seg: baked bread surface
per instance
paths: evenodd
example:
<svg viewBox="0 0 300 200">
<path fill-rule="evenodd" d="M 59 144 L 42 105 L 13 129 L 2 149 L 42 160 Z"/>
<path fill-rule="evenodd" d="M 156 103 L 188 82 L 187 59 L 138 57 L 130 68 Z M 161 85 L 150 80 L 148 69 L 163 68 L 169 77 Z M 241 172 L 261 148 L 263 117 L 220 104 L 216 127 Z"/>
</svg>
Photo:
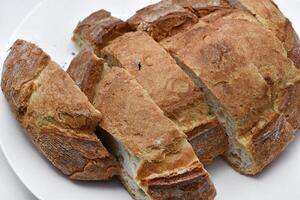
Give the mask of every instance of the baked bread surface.
<svg viewBox="0 0 300 200">
<path fill-rule="evenodd" d="M 197 22 L 198 20 L 196 15 L 180 6 L 169 1 L 161 1 L 161 2 L 146 7 L 140 10 L 138 10 L 134 16 L 127 20 L 128 24 L 135 30 L 145 31 L 149 33 L 155 40 L 160 41 L 166 37 L 174 35 L 179 32 L 183 29 Z"/>
<path fill-rule="evenodd" d="M 35 144 L 39 149 L 52 164 L 72 179 L 87 180 L 106 180 L 119 173 L 119 168 L 117 162 L 103 146 L 94 133 L 94 129 L 101 119 L 101 113 L 95 109 L 88 101 L 87 97 L 79 89 L 68 75 L 55 63 L 51 61 L 50 57 L 34 44 L 21 40 L 17 40 L 12 47 L 9 55 L 4 64 L 4 71 L 1 86 L 4 93 L 11 107 L 22 127 L 26 129 Z"/>
<path fill-rule="evenodd" d="M 215 190 L 206 172 L 194 153 L 190 144 L 186 141 L 185 136 L 172 121 L 168 119 L 153 101 L 148 94 L 126 70 L 118 67 L 109 68 L 105 66 L 100 82 L 94 84 L 95 91 L 94 106 L 103 113 L 103 119 L 99 125 L 112 136 L 110 142 L 111 148 L 121 164 L 122 171 L 120 177 L 125 186 L 135 199 L 213 199 L 215 195 Z M 74 64 L 70 66 L 71 77 L 77 77 L 74 73 L 83 70 L 80 66 Z M 190 191 L 185 188 L 189 185 L 194 187 Z"/>
<path fill-rule="evenodd" d="M 281 109 L 286 106 L 290 106 L 289 101 L 290 95 L 288 89 L 290 85 L 297 80 L 298 72 L 293 63 L 287 58 L 285 50 L 275 35 L 263 28 L 252 15 L 239 11 L 234 11 L 218 17 L 213 16 L 213 20 L 208 20 L 209 16 L 190 29 L 162 42 L 163 46 L 176 58 L 191 76 L 198 77 L 198 82 L 204 89 L 214 110 L 220 121 L 224 122 L 230 138 L 230 147 L 227 153 L 227 157 L 238 170 L 247 174 L 255 174 L 260 171 L 284 149 L 292 139 L 295 131 Z M 235 147 L 241 145 L 245 147 L 244 151 L 248 152 L 248 155 L 241 155 L 239 159 L 237 153 L 231 150 Z M 294 109 L 298 110 L 298 105 L 294 105 Z M 251 158 L 246 161 L 246 157 Z M 242 35 L 241 30 L 245 31 Z"/>
<path fill-rule="evenodd" d="M 107 42 L 121 35 L 125 32 L 128 32 L 130 29 L 129 25 L 118 18 L 112 17 L 110 13 L 104 10 L 100 10 L 93 13 L 89 16 L 79 23 L 74 31 L 74 34 L 72 39 L 79 47 L 84 48 L 93 48 L 96 52 L 106 45 Z"/>
<path fill-rule="evenodd" d="M 136 78 L 137 82 L 146 90 L 157 105 L 164 111 L 165 115 L 175 122 L 179 127 L 187 136 L 199 158 L 202 162 L 206 163 L 210 162 L 213 158 L 224 153 L 227 146 L 227 137 L 221 124 L 217 121 L 215 116 L 210 114 L 210 110 L 203 93 L 176 63 L 174 59 L 156 42 L 150 36 L 143 32 L 138 31 L 124 34 L 111 42 L 101 51 L 101 56 L 112 65 L 117 64 L 125 69 Z"/>
</svg>

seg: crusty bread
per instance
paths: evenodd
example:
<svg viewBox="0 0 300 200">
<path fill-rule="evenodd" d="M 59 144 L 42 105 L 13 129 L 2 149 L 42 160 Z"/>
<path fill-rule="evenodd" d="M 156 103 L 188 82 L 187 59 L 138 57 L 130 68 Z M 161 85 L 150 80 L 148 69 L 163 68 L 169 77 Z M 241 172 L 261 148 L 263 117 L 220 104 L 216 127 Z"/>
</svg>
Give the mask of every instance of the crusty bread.
<svg viewBox="0 0 300 200">
<path fill-rule="evenodd" d="M 208 175 L 194 153 L 190 144 L 186 141 L 185 136 L 172 121 L 167 118 L 146 92 L 127 71 L 118 67 L 109 68 L 104 66 L 104 68 L 102 77 L 99 83 L 94 82 L 95 96 L 93 101 L 96 108 L 100 110 L 103 115 L 103 119 L 100 123 L 101 127 L 108 132 L 111 136 L 109 140 L 110 149 L 113 151 L 121 165 L 121 179 L 124 185 L 135 199 L 204 199 L 213 199 L 215 195 L 215 190 L 210 180 Z M 76 71 L 80 74 L 92 72 L 89 70 L 83 70 L 78 63 L 70 66 L 71 77 L 77 78 Z"/>
<path fill-rule="evenodd" d="M 222 126 L 211 112 L 206 101 L 203 93 L 176 63 L 174 59 L 156 42 L 150 36 L 143 32 L 139 31 L 124 34 L 111 42 L 101 51 L 101 55 L 112 67 L 116 64 L 121 67 L 125 68 L 149 94 L 157 105 L 164 111 L 165 115 L 175 122 L 178 126 L 187 136 L 201 162 L 207 163 L 217 156 L 223 154 L 227 148 L 227 136 Z"/>
<path fill-rule="evenodd" d="M 289 87 L 299 80 L 299 72 L 288 58 L 281 42 L 270 32 L 261 26 L 253 16 L 242 11 L 233 10 L 225 15 L 221 13 L 219 17 L 215 12 L 210 20 L 208 15 L 192 28 L 162 42 L 163 46 L 177 59 L 180 64 L 204 90 L 211 105 L 219 120 L 224 123 L 229 139 L 230 146 L 226 156 L 230 163 L 240 172 L 251 175 L 259 172 L 282 152 L 292 139 L 295 131 L 282 113 L 282 108 L 290 107 L 290 95 Z M 299 110 L 298 105 L 294 105 L 293 109 Z"/>
<path fill-rule="evenodd" d="M 78 85 L 82 92 L 86 94 L 86 95 L 91 102 L 94 98 L 95 93 L 95 89 L 94 87 L 97 82 L 99 82 L 102 74 L 103 67 L 104 61 L 96 56 L 91 50 L 86 49 L 82 51 L 71 61 L 70 66 L 77 66 L 75 67 L 70 67 L 67 69 L 67 73 L 72 76 L 72 80 L 76 81 L 76 85 Z"/>
<path fill-rule="evenodd" d="M 21 125 L 27 130 L 35 144 L 49 161 L 56 167 L 72 179 L 87 180 L 106 180 L 119 173 L 119 167 L 115 159 L 103 146 L 94 133 L 94 129 L 101 119 L 101 114 L 89 102 L 87 98 L 74 83 L 70 77 L 39 48 L 33 44 L 22 40 L 17 40 L 12 47 L 4 65 L 1 87 L 12 109 Z"/>
<path fill-rule="evenodd" d="M 104 10 L 100 10 L 93 13 L 89 16 L 79 23 L 74 31 L 73 40 L 79 47 L 84 48 L 88 48 L 92 47 L 96 52 L 104 46 L 109 41 L 119 36 L 123 33 L 129 31 L 130 29 L 129 25 L 121 20 L 114 17 L 112 17 L 110 13 Z"/>
<path fill-rule="evenodd" d="M 274 33 L 283 44 L 286 49 L 288 53 L 289 58 L 293 60 L 297 68 L 300 68 L 300 40 L 292 26 L 291 22 L 283 15 L 276 4 L 271 0 L 228 0 L 232 5 L 237 8 L 249 11 L 262 25 Z"/>
<path fill-rule="evenodd" d="M 224 10 L 228 9 L 232 7 L 227 0 L 163 0 L 155 4 L 150 5 L 136 12 L 136 14 L 127 20 L 128 24 L 130 25 L 133 30 L 139 30 L 147 32 L 151 36 L 157 41 L 161 41 L 165 38 L 172 36 L 198 22 L 197 16 L 202 17 L 207 15 L 218 10 Z"/>
<path fill-rule="evenodd" d="M 164 1 L 148 6 L 136 12 L 136 15 L 132 16 L 127 22 L 134 30 L 139 30 L 148 32 L 155 40 L 160 41 L 166 37 L 171 36 L 179 32 L 183 29 L 197 22 L 198 21 L 197 16 L 188 10 L 176 4 L 174 4 L 170 1 Z"/>
<path fill-rule="evenodd" d="M 293 28 L 291 23 L 281 12 L 278 8 L 276 4 L 271 0 L 230 0 L 231 4 L 236 7 L 247 11 L 251 13 L 260 23 L 263 26 L 267 29 L 273 32 L 276 36 L 282 43 L 287 52 L 288 57 L 292 60 L 297 68 L 300 68 L 300 41 L 298 36 Z M 289 123 L 296 129 L 300 129 L 300 85 L 299 78 L 296 78 L 290 85 L 288 89 L 289 96 L 290 100 L 289 104 L 282 108 L 282 109 L 286 116 Z M 270 56 L 267 58 L 271 58 Z"/>
<path fill-rule="evenodd" d="M 172 3 L 180 6 L 184 8 L 189 10 L 195 14 L 199 17 L 202 17 L 207 15 L 218 10 L 221 10 L 231 8 L 231 7 L 228 1 L 226 0 L 164 0 L 161 2 L 166 1 L 168 1 Z"/>
<path fill-rule="evenodd" d="M 140 32 L 135 33 L 133 32 L 121 37 L 111 42 L 107 42 L 100 47 L 107 46 L 104 50 L 97 48 L 93 50 L 100 56 L 105 57 L 105 60 L 112 65 L 122 66 L 128 70 L 148 92 L 154 100 L 169 118 L 173 120 L 188 137 L 189 142 L 191 143 L 201 162 L 207 164 L 220 154 L 224 153 L 228 145 L 227 138 L 223 128 L 211 113 L 201 91 L 195 85 L 191 80 L 180 68 L 164 49 L 152 39 L 144 33 Z M 90 69 L 86 66 L 87 62 L 83 60 L 95 60 L 90 62 L 97 62 L 94 56 L 90 55 L 90 59 L 84 58 L 83 55 L 87 55 L 88 50 L 84 50 L 73 61 L 80 60 L 84 62 L 81 66 L 87 70 L 96 70 Z M 185 85 L 189 86 L 187 91 L 181 91 L 186 89 Z M 81 76 L 90 73 L 82 72 Z M 84 19 L 85 23 L 89 23 L 88 19 Z M 90 46 L 88 43 L 82 46 Z M 75 80 L 82 80 L 79 77 Z M 91 81 L 93 77 L 87 80 Z M 92 45 L 89 49 L 93 49 Z"/>
</svg>

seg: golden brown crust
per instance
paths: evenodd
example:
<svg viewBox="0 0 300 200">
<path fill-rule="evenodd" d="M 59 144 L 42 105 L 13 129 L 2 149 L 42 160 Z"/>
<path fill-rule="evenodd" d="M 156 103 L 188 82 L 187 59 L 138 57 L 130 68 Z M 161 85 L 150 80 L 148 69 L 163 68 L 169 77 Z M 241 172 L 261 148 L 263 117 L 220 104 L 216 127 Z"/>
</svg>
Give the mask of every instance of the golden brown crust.
<svg viewBox="0 0 300 200">
<path fill-rule="evenodd" d="M 189 137 L 188 139 L 196 149 L 193 149 L 200 155 L 199 159 L 203 158 L 205 162 L 211 160 L 225 151 L 227 142 L 227 136 L 221 125 L 212 114 L 210 116 L 210 111 L 205 99 L 204 94 L 176 63 L 174 59 L 157 43 L 149 36 L 145 32 L 137 32 L 127 33 L 113 41 L 101 51 L 101 55 L 112 64 L 118 63 L 122 67 L 126 69 L 130 74 L 134 76 L 141 85 L 149 94 L 157 105 L 164 111 L 165 115 L 174 121 L 179 127 L 179 128 L 189 136 L 191 131 L 198 137 Z M 214 128 L 209 131 L 205 131 L 209 124 L 214 124 Z M 215 142 L 204 142 L 209 135 Z M 216 131 L 214 139 L 214 131 Z"/>
<path fill-rule="evenodd" d="M 215 195 L 216 195 L 215 190 L 213 190 L 210 184 L 206 181 L 208 177 L 207 178 L 207 173 L 200 168 L 195 165 L 195 167 L 190 169 L 182 174 L 172 177 L 172 175 L 168 178 L 156 178 L 151 180 L 149 186 L 150 184 L 148 191 L 151 196 L 155 199 L 176 199 L 197 200 L 210 200 L 214 199 Z M 194 188 L 199 188 L 199 187 L 201 185 L 202 190 L 198 190 Z"/>
<path fill-rule="evenodd" d="M 245 170 L 240 166 L 240 162 L 232 163 L 239 170 L 247 174 L 255 174 L 260 171 L 276 157 L 277 157 L 293 138 L 294 131 L 284 117 L 278 118 L 278 113 L 282 111 L 279 107 L 289 107 L 290 98 L 292 94 L 289 91 L 289 85 L 299 74 L 291 62 L 286 56 L 286 52 L 277 38 L 258 24 L 252 16 L 241 11 L 231 11 L 225 15 L 221 13 L 218 17 L 216 13 L 212 18 L 208 17 L 190 29 L 162 42 L 163 46 L 171 52 L 172 54 L 201 79 L 201 82 L 205 87 L 217 100 L 227 114 L 226 119 L 234 122 L 232 129 L 237 131 L 234 136 L 238 142 L 244 146 L 254 162 L 252 166 Z M 262 137 L 266 137 L 265 141 L 259 143 L 255 142 Z M 293 109 L 298 109 L 298 105 L 294 102 Z M 224 113 L 218 113 L 220 118 Z M 239 34 L 242 29 L 244 34 Z M 185 48 L 181 47 L 185 44 Z M 279 123 L 277 119 L 281 119 Z M 235 160 L 229 158 L 230 161 Z"/>
<path fill-rule="evenodd" d="M 178 5 L 173 3 L 169 1 L 161 1 L 161 2 L 146 7 L 136 12 L 137 13 L 128 20 L 129 25 L 135 30 L 140 30 L 148 32 L 155 40 L 159 41 L 165 38 L 173 35 L 185 28 L 197 22 L 197 18 L 194 14 Z"/>
<path fill-rule="evenodd" d="M 265 81 L 259 74 L 255 66 L 251 63 L 247 63 L 244 55 L 240 52 L 240 48 L 233 44 L 229 36 L 223 34 L 217 27 L 201 22 L 188 32 L 174 36 L 173 38 L 167 39 L 162 43 L 164 47 L 181 60 L 195 72 L 207 86 L 210 91 L 215 95 L 217 99 L 220 99 L 224 108 L 230 115 L 234 119 L 236 119 L 237 126 L 243 129 L 249 129 L 254 124 L 258 114 L 270 107 L 270 100 L 269 88 Z M 197 44 L 191 41 L 199 41 Z M 181 48 L 183 44 L 187 48 Z M 227 27 L 225 23 L 223 27 Z"/>
<path fill-rule="evenodd" d="M 165 1 L 169 1 L 180 6 L 189 10 L 196 14 L 199 17 L 203 17 L 209 14 L 218 10 L 222 10 L 226 9 L 231 8 L 231 7 L 227 0 L 163 0 Z"/>
<path fill-rule="evenodd" d="M 297 34 L 293 28 L 291 23 L 282 13 L 279 9 L 277 5 L 271 0 L 229 0 L 233 6 L 246 10 L 253 14 L 262 25 L 266 28 L 273 32 L 277 37 L 284 45 L 288 53 L 289 58 L 293 60 L 297 68 L 300 68 L 300 42 L 299 38 Z"/>
<path fill-rule="evenodd" d="M 1 87 L 14 113 L 21 124 L 30 134 L 33 141 L 46 157 L 59 169 L 71 178 L 83 180 L 105 180 L 118 173 L 119 168 L 114 158 L 110 155 L 97 138 L 93 131 L 101 118 L 101 114 L 89 103 L 87 98 L 74 83 L 70 77 L 39 48 L 33 44 L 22 40 L 17 40 L 11 49 L 11 51 L 5 62 L 4 72 Z M 104 163 L 108 161 L 108 166 Z"/>
<path fill-rule="evenodd" d="M 255 170 L 253 174 L 257 171 L 262 171 L 262 169 L 280 155 L 280 154 L 286 147 L 294 137 L 294 131 L 292 127 L 286 121 L 283 115 L 276 114 L 272 118 L 262 129 L 252 134 L 252 139 L 247 141 L 251 141 L 250 148 L 255 161 L 257 166 L 257 170 Z"/>
<path fill-rule="evenodd" d="M 281 111 L 284 112 L 287 120 L 295 130 L 299 129 L 300 125 L 300 80 L 299 73 L 297 73 L 297 77 L 295 79 L 286 89 L 286 99 L 285 99 L 287 103 L 283 104 L 285 105 L 285 107 L 281 107 Z"/>
<path fill-rule="evenodd" d="M 93 100 L 95 93 L 95 86 L 100 80 L 103 68 L 103 60 L 98 58 L 91 50 L 85 49 L 80 52 L 72 61 L 67 71 L 67 72 L 74 81 L 76 81 L 76 85 L 78 85 L 82 92 L 85 93 L 87 97 L 88 97 L 90 102 Z"/>
<path fill-rule="evenodd" d="M 112 68 L 112 72 L 106 75 L 97 87 L 94 102 L 94 106 L 105 116 L 101 122 L 101 127 L 103 128 L 116 137 L 121 138 L 131 152 L 137 155 L 143 155 L 155 148 L 158 149 L 165 149 L 166 146 L 173 145 L 174 141 L 183 139 L 184 135 L 179 132 L 176 127 L 168 118 L 164 117 L 162 112 L 148 96 L 148 94 L 142 89 L 140 85 L 136 83 L 135 79 L 129 75 L 125 70 L 114 67 Z M 120 123 L 120 119 L 124 119 L 124 122 Z M 157 145 L 153 145 L 159 140 L 160 141 Z M 156 151 L 161 157 L 160 151 Z M 170 148 L 171 152 L 174 149 Z M 153 157 L 157 157 L 154 154 Z"/>
<path fill-rule="evenodd" d="M 203 93 L 200 90 L 186 74 L 182 70 L 176 63 L 174 59 L 157 43 L 149 36 L 146 33 L 138 31 L 138 32 L 127 33 L 113 41 L 101 51 L 101 55 L 112 64 L 117 63 L 128 71 L 131 75 L 135 77 L 139 83 L 143 86 L 153 99 L 167 115 L 172 115 L 176 109 L 181 108 L 190 104 L 199 99 L 200 99 L 199 103 L 202 104 L 201 117 L 205 119 L 209 117 L 208 115 L 209 109 L 205 101 Z"/>
<path fill-rule="evenodd" d="M 215 190 L 207 174 L 195 155 L 191 147 L 185 139 L 184 134 L 178 130 L 175 124 L 164 116 L 162 112 L 149 96 L 136 81 L 133 77 L 128 74 L 125 70 L 117 67 L 113 67 L 110 72 L 106 74 L 97 87 L 96 95 L 94 101 L 95 105 L 103 114 L 103 119 L 100 125 L 111 134 L 127 148 L 129 152 L 140 160 L 139 166 L 137 166 L 136 177 L 137 180 L 152 199 L 163 199 L 166 194 L 171 195 L 173 192 L 178 190 L 177 186 L 170 184 L 168 185 L 174 189 L 159 191 L 164 194 L 153 197 L 158 193 L 152 194 L 150 188 L 152 184 L 154 187 L 156 178 L 164 179 L 165 185 L 168 181 L 172 182 L 173 179 L 177 179 L 178 185 L 181 183 L 190 183 L 197 182 L 196 186 L 189 191 L 181 190 L 184 197 L 189 192 L 195 192 L 203 193 L 203 190 L 210 191 L 211 199 L 215 194 Z M 202 176 L 206 176 L 202 179 L 195 180 L 195 175 L 189 173 L 192 169 L 199 170 L 203 172 Z"/>
<path fill-rule="evenodd" d="M 109 132 L 120 142 L 125 145 L 128 151 L 139 159 L 140 163 L 136 172 L 136 180 L 145 191 L 151 199 L 165 199 L 172 197 L 190 199 L 213 199 L 215 195 L 215 189 L 207 173 L 196 157 L 191 147 L 184 138 L 186 138 L 169 119 L 165 117 L 162 112 L 136 81 L 133 77 L 128 74 L 124 69 L 114 67 L 111 69 L 106 69 L 103 78 L 96 88 L 96 95 L 94 101 L 95 105 L 103 114 L 103 120 L 100 126 Z M 120 179 L 134 198 L 137 198 L 135 193 L 130 187 L 124 178 Z M 80 65 L 72 65 L 74 72 L 76 71 L 76 67 L 81 71 Z"/>
<path fill-rule="evenodd" d="M 34 90 L 33 84 L 31 82 L 34 78 L 38 76 L 41 72 L 48 64 L 50 60 L 49 56 L 45 54 L 42 50 L 38 48 L 34 48 L 30 45 L 21 40 L 17 40 L 12 47 L 9 55 L 6 59 L 3 68 L 3 73 L 1 85 L 3 91 L 14 113 L 15 112 L 18 119 L 22 117 L 26 113 L 26 109 L 28 105 L 28 100 Z M 25 58 L 21 58 L 22 55 Z M 31 59 L 25 59 L 29 57 Z"/>
<path fill-rule="evenodd" d="M 200 161 L 204 164 L 208 164 L 213 161 L 213 159 L 220 155 L 222 155 L 227 150 L 228 146 L 228 139 L 227 135 L 224 130 L 224 129 L 217 120 L 215 120 L 211 122 L 198 127 L 188 132 L 186 132 L 188 139 Z"/>
<path fill-rule="evenodd" d="M 93 13 L 89 16 L 79 23 L 74 31 L 73 40 L 77 45 L 83 49 L 93 47 L 96 51 L 96 53 L 102 48 L 110 41 L 126 32 L 130 31 L 129 25 L 118 18 L 112 17 L 110 13 L 104 10 L 100 10 Z"/>
</svg>

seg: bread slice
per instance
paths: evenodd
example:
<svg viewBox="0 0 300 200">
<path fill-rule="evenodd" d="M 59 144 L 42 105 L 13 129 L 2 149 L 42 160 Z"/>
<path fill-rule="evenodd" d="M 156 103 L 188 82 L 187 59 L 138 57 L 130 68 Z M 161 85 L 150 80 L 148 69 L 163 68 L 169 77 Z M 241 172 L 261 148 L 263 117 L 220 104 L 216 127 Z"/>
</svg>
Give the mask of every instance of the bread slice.
<svg viewBox="0 0 300 200">
<path fill-rule="evenodd" d="M 215 190 L 208 175 L 194 153 L 190 145 L 185 138 L 185 136 L 172 121 L 167 118 L 146 92 L 127 71 L 121 68 L 117 67 L 110 68 L 106 67 L 102 67 L 103 73 L 99 83 L 94 82 L 95 94 L 93 102 L 94 106 L 102 112 L 103 116 L 100 126 L 110 134 L 108 143 L 121 165 L 121 180 L 134 199 L 189 199 L 213 199 L 215 195 Z M 89 77 L 91 70 L 84 70 L 78 65 L 74 64 L 70 66 L 71 77 L 81 77 L 76 74 L 76 68 L 78 74 L 86 73 L 85 77 Z"/>
<path fill-rule="evenodd" d="M 72 179 L 85 180 L 106 180 L 119 173 L 119 167 L 115 159 L 103 146 L 94 133 L 95 128 L 101 119 L 101 114 L 89 102 L 87 98 L 80 90 L 66 73 L 55 63 L 51 61 L 50 57 L 34 44 L 21 40 L 17 40 L 12 47 L 3 67 L 3 73 L 1 85 L 3 92 L 22 127 L 26 129 L 35 144 L 48 160 L 56 167 Z"/>
<path fill-rule="evenodd" d="M 129 25 L 121 20 L 114 17 L 112 17 L 110 13 L 104 10 L 100 10 L 93 13 L 89 16 L 79 23 L 74 31 L 73 40 L 80 48 L 88 48 L 92 47 L 96 52 L 104 46 L 105 46 L 107 42 L 121 35 L 125 32 L 128 32 L 130 29 Z"/>
<path fill-rule="evenodd" d="M 161 1 L 161 2 L 146 7 L 136 12 L 137 13 L 127 21 L 130 26 L 135 30 L 139 30 L 148 32 L 155 40 L 159 41 L 169 36 L 174 35 L 179 32 L 183 29 L 197 22 L 197 16 L 191 12 L 176 4 L 173 4 L 172 1 Z"/>
<path fill-rule="evenodd" d="M 285 117 L 281 108 L 289 105 L 291 95 L 288 88 L 296 81 L 298 81 L 299 73 L 291 61 L 286 56 L 286 52 L 278 39 L 270 32 L 265 30 L 256 20 L 253 16 L 241 11 L 232 11 L 232 13 L 222 14 L 218 17 L 213 13 L 213 20 L 202 20 L 192 28 L 165 40 L 161 44 L 173 55 L 184 70 L 203 88 L 211 106 L 220 121 L 224 123 L 229 139 L 229 149 L 226 154 L 228 161 L 241 173 L 253 175 L 259 172 L 282 152 L 293 138 L 295 131 Z M 295 105 L 294 109 L 300 109 Z"/>
<path fill-rule="evenodd" d="M 108 46 L 104 47 L 100 54 L 111 66 L 117 65 L 126 69 L 149 94 L 154 101 L 164 112 L 164 114 L 177 124 L 180 129 L 188 136 L 188 140 L 192 145 L 201 162 L 206 163 L 210 162 L 215 157 L 224 153 L 228 146 L 226 134 L 222 126 L 211 112 L 206 101 L 203 93 L 176 63 L 174 59 L 154 40 L 144 32 L 138 31 L 125 34 L 110 42 Z"/>
</svg>

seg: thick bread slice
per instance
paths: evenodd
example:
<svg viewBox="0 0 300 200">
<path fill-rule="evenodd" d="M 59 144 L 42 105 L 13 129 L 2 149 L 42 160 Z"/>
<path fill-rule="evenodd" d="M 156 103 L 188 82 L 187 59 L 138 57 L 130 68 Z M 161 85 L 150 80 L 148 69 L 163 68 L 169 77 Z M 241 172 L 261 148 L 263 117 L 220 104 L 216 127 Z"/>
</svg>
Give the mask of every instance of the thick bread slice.
<svg viewBox="0 0 300 200">
<path fill-rule="evenodd" d="M 124 34 L 113 41 L 101 51 L 101 56 L 112 66 L 117 65 L 126 69 L 149 94 L 157 105 L 164 111 L 164 114 L 177 124 L 181 131 L 186 134 L 201 162 L 208 163 L 214 158 L 224 153 L 228 145 L 227 136 L 222 126 L 211 112 L 206 101 L 203 93 L 176 63 L 174 59 L 156 42 L 150 36 L 143 32 L 138 31 Z"/>
<path fill-rule="evenodd" d="M 161 2 L 146 7 L 136 12 L 137 13 L 127 21 L 130 26 L 135 30 L 140 30 L 148 32 L 155 40 L 159 41 L 169 36 L 171 36 L 179 32 L 183 29 L 197 22 L 197 16 L 191 12 L 176 4 L 174 4 L 170 1 L 161 1 Z"/>
<path fill-rule="evenodd" d="M 168 119 L 145 91 L 128 72 L 121 68 L 117 67 L 110 68 L 104 67 L 102 78 L 99 83 L 94 82 L 95 93 L 94 104 L 103 114 L 103 119 L 99 125 L 111 135 L 110 140 L 111 149 L 118 159 L 122 167 L 121 179 L 124 185 L 135 199 L 206 199 L 213 199 L 215 195 L 215 190 L 210 180 L 208 175 L 194 153 L 191 146 L 186 140 L 184 135 L 171 120 Z M 77 65 L 71 65 L 71 77 L 77 78 L 76 69 L 80 75 L 82 68 Z M 88 77 L 89 70 L 84 70 L 84 73 L 88 74 L 84 77 Z"/>
<path fill-rule="evenodd" d="M 235 7 L 248 11 L 257 18 L 258 21 L 265 27 L 274 33 L 283 44 L 287 51 L 290 59 L 293 60 L 297 68 L 300 68 L 300 42 L 299 38 L 297 34 L 293 28 L 291 23 L 282 13 L 279 9 L 277 5 L 271 0 L 229 0 L 230 3 Z"/>
<path fill-rule="evenodd" d="M 87 98 L 74 83 L 70 77 L 39 48 L 34 44 L 21 40 L 17 40 L 12 47 L 4 65 L 1 87 L 12 109 L 21 125 L 28 131 L 34 143 L 52 164 L 72 179 L 87 180 L 106 180 L 119 173 L 119 168 L 116 161 L 103 146 L 94 133 L 94 129 L 101 119 L 101 114 L 89 102 Z"/>
<path fill-rule="evenodd" d="M 280 154 L 292 139 L 295 131 L 286 120 L 281 109 L 289 104 L 290 96 L 288 89 L 293 82 L 298 81 L 299 73 L 287 57 L 284 48 L 274 35 L 261 27 L 253 17 L 241 11 L 236 11 L 208 23 L 201 21 L 192 28 L 162 42 L 163 46 L 175 57 L 180 64 L 204 90 L 215 113 L 224 124 L 229 138 L 230 147 L 226 155 L 229 161 L 239 172 L 247 174 L 256 174 Z"/>
<path fill-rule="evenodd" d="M 80 48 L 93 48 L 96 52 L 106 45 L 107 42 L 121 35 L 125 32 L 131 31 L 129 25 L 121 20 L 114 17 L 112 17 L 110 13 L 104 10 L 100 10 L 93 13 L 89 16 L 79 23 L 74 31 L 73 40 Z"/>
</svg>

